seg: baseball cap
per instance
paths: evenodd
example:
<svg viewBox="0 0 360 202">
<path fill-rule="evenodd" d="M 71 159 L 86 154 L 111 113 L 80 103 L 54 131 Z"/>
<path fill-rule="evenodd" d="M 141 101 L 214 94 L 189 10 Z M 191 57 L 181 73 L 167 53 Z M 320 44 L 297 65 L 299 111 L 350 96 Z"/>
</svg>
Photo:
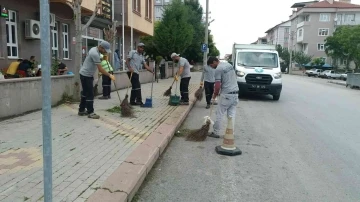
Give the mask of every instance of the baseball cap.
<svg viewBox="0 0 360 202">
<path fill-rule="evenodd" d="M 171 58 L 178 56 L 180 56 L 180 54 L 172 53 L 171 56 Z"/>
<path fill-rule="evenodd" d="M 144 47 L 146 45 L 144 43 L 140 43 L 139 42 L 138 47 Z"/>
<path fill-rule="evenodd" d="M 111 53 L 110 47 L 110 43 L 106 41 L 102 41 L 100 44 L 100 46 L 104 48 L 107 53 Z"/>
</svg>

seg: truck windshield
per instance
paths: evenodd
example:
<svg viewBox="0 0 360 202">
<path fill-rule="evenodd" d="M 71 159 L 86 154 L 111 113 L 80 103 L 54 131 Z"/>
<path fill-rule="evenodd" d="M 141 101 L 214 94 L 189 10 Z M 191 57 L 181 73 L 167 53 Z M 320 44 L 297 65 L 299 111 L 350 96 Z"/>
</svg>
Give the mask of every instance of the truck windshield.
<svg viewBox="0 0 360 202">
<path fill-rule="evenodd" d="M 277 54 L 273 53 L 265 52 L 239 52 L 238 55 L 237 59 L 237 63 L 239 66 L 252 67 L 256 67 L 273 68 L 277 68 L 278 66 L 278 59 Z"/>
</svg>

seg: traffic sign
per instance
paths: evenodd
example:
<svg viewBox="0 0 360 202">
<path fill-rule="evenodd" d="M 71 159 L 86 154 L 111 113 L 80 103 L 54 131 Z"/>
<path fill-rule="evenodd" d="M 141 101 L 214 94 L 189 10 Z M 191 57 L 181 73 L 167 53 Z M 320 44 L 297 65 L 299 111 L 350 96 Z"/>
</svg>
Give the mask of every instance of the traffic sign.
<svg viewBox="0 0 360 202">
<path fill-rule="evenodd" d="M 207 52 L 208 49 L 208 45 L 206 44 L 202 44 L 201 48 L 202 52 Z"/>
</svg>

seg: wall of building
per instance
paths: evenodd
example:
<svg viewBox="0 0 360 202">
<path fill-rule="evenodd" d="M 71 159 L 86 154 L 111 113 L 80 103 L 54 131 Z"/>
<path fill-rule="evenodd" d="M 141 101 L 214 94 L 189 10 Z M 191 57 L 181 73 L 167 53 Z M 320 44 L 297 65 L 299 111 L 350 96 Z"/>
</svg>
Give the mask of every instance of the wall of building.
<svg viewBox="0 0 360 202">
<path fill-rule="evenodd" d="M 18 54 L 18 58 L 30 59 L 30 56 L 35 56 L 37 61 L 41 62 L 40 47 L 40 40 L 25 40 L 25 20 L 28 19 L 39 20 L 39 0 L 19 0 L 15 1 L 11 0 L 2 0 L 1 6 L 5 7 L 10 10 L 16 11 L 17 20 L 16 24 L 17 26 Z M 50 12 L 56 15 L 56 20 L 59 26 L 58 32 L 59 56 L 60 60 L 62 57 L 63 40 L 62 29 L 62 23 L 69 24 L 69 44 L 70 60 L 64 60 L 63 62 L 70 67 L 73 65 L 73 61 L 74 55 L 73 45 L 71 44 L 72 36 L 74 36 L 74 29 L 72 17 L 72 12 L 71 8 L 64 4 L 60 3 L 50 3 Z M 8 58 L 7 48 L 6 31 L 6 22 L 5 18 L 0 18 L 0 68 L 8 67 L 11 62 L 17 60 L 17 58 Z"/>
<path fill-rule="evenodd" d="M 146 16 L 146 0 L 140 0 L 140 13 L 134 12 L 128 12 L 127 25 L 130 26 L 131 26 L 131 14 L 133 18 L 132 20 L 133 24 L 133 28 L 147 35 L 151 35 L 151 37 L 154 33 L 154 8 L 153 1 L 151 1 L 151 6 L 150 4 L 151 11 L 151 15 L 149 20 Z M 132 8 L 131 6 L 131 2 L 133 1 L 128 1 L 128 8 Z"/>
</svg>

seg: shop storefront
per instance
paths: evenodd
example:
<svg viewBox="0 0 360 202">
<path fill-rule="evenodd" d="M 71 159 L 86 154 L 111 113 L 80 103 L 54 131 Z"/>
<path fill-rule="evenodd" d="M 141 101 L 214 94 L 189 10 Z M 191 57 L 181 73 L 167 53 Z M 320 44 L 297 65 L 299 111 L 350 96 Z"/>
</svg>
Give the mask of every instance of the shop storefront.
<svg viewBox="0 0 360 202">
<path fill-rule="evenodd" d="M 83 46 L 82 50 L 83 58 L 83 62 L 89 50 L 93 47 L 95 47 L 99 45 L 101 41 L 105 40 L 104 39 L 103 35 L 103 31 L 101 29 L 93 27 L 88 27 L 88 28 L 84 30 L 82 37 L 82 42 Z"/>
</svg>

